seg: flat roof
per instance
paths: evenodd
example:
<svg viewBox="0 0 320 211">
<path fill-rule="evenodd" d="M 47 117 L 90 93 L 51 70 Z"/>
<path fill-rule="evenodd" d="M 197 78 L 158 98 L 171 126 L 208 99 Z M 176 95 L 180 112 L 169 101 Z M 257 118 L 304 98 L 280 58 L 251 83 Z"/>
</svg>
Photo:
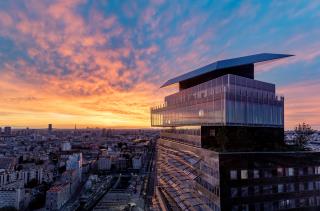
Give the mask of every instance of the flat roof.
<svg viewBox="0 0 320 211">
<path fill-rule="evenodd" d="M 165 87 L 170 85 L 188 80 L 205 74 L 211 72 L 218 70 L 234 67 L 245 65 L 253 64 L 268 61 L 289 57 L 294 55 L 285 54 L 263 53 L 259 53 L 261 54 L 257 54 L 240 57 L 230 59 L 222 60 L 217 61 L 208 65 L 204 66 L 192 71 L 186 73 L 171 79 L 164 83 L 160 88 Z"/>
</svg>

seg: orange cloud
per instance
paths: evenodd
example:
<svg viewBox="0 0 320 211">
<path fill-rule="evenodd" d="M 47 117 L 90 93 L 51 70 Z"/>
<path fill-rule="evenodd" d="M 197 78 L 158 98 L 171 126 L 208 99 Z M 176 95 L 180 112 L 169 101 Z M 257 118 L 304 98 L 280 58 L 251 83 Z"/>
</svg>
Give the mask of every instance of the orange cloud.
<svg viewBox="0 0 320 211">
<path fill-rule="evenodd" d="M 149 107 L 160 102 L 160 98 L 153 98 L 158 87 L 144 80 L 144 75 L 148 73 L 149 69 L 142 56 L 155 54 L 159 49 L 155 44 L 135 51 L 129 44 L 115 48 L 110 47 L 110 39 L 119 37 L 124 30 L 113 16 L 105 17 L 97 11 L 91 11 L 87 20 L 77 14 L 75 8 L 84 1 L 56 1 L 47 6 L 43 2 L 33 1 L 34 5 L 27 7 L 38 18 L 36 19 L 16 8 L 17 15 L 0 13 L 1 20 L 0 27 L 6 27 L 7 31 L 15 31 L 8 36 L 25 49 L 32 62 L 21 58 L 15 61 L 7 61 L 2 69 L 4 76 L 0 81 L 0 98 L 5 99 L 0 102 L 1 111 L 0 124 L 16 126 L 45 127 L 48 122 L 52 123 L 58 127 L 71 127 L 75 124 L 85 126 L 118 127 L 149 127 Z M 123 60 L 128 58 L 133 53 L 133 66 L 128 66 Z"/>
</svg>

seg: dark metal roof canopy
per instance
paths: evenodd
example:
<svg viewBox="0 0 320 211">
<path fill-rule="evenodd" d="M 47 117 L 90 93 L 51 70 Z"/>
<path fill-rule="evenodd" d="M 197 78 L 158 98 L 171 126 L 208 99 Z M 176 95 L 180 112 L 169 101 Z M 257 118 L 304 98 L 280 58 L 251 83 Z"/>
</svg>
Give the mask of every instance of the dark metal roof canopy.
<svg viewBox="0 0 320 211">
<path fill-rule="evenodd" d="M 169 80 L 160 87 L 165 87 L 179 82 L 179 90 L 188 88 L 204 82 L 227 74 L 232 74 L 254 79 L 254 64 L 256 63 L 268 61 L 292 56 L 294 55 L 282 54 L 263 53 L 241 57 L 224 60 L 217 61 L 205 66 L 189 72 Z"/>
</svg>

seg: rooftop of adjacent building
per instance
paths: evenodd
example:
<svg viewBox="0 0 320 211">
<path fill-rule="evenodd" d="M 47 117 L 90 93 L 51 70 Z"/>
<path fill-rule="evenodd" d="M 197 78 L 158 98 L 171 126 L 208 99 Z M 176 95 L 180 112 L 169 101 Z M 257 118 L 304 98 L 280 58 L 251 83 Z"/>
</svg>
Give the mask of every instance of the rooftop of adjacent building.
<svg viewBox="0 0 320 211">
<path fill-rule="evenodd" d="M 68 183 L 60 183 L 62 184 L 57 184 L 51 187 L 48 191 L 49 192 L 59 192 L 63 190 L 64 190 L 64 188 L 68 185 L 70 184 Z"/>
<path fill-rule="evenodd" d="M 173 146 L 179 148 L 183 148 L 184 150 L 191 151 L 194 149 L 203 149 L 208 150 L 212 153 L 219 155 L 241 155 L 239 156 L 248 155 L 263 155 L 267 156 L 276 155 L 292 155 L 290 156 L 297 155 L 297 156 L 309 154 L 310 155 L 312 154 L 318 156 L 320 155 L 320 151 L 314 151 L 307 147 L 296 145 L 288 145 L 284 143 L 282 144 L 272 144 L 264 146 L 257 145 L 251 144 L 253 145 L 247 145 L 239 147 L 240 146 L 223 146 L 225 147 L 217 146 L 203 146 L 205 147 L 196 146 L 186 143 L 180 142 L 170 139 L 164 138 L 160 138 L 160 140 L 164 140 L 168 145 L 165 146 Z"/>
</svg>

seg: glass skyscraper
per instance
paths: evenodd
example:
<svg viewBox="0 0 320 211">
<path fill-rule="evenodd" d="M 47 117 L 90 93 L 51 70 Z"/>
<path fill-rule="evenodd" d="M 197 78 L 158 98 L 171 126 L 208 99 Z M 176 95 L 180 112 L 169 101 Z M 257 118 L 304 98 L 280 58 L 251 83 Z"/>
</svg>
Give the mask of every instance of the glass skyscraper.
<svg viewBox="0 0 320 211">
<path fill-rule="evenodd" d="M 174 84 L 179 84 L 179 92 L 166 96 L 163 105 L 151 108 L 151 125 L 155 127 L 163 127 L 157 145 L 156 189 L 153 199 L 153 210 L 281 210 L 297 208 L 310 209 L 316 209 L 320 204 L 320 153 L 303 151 L 292 151 L 284 144 L 284 97 L 276 95 L 275 84 L 254 80 L 254 64 L 287 57 L 292 55 L 274 54 L 265 53 L 219 61 L 213 63 L 167 81 L 162 87 Z"/>
</svg>

